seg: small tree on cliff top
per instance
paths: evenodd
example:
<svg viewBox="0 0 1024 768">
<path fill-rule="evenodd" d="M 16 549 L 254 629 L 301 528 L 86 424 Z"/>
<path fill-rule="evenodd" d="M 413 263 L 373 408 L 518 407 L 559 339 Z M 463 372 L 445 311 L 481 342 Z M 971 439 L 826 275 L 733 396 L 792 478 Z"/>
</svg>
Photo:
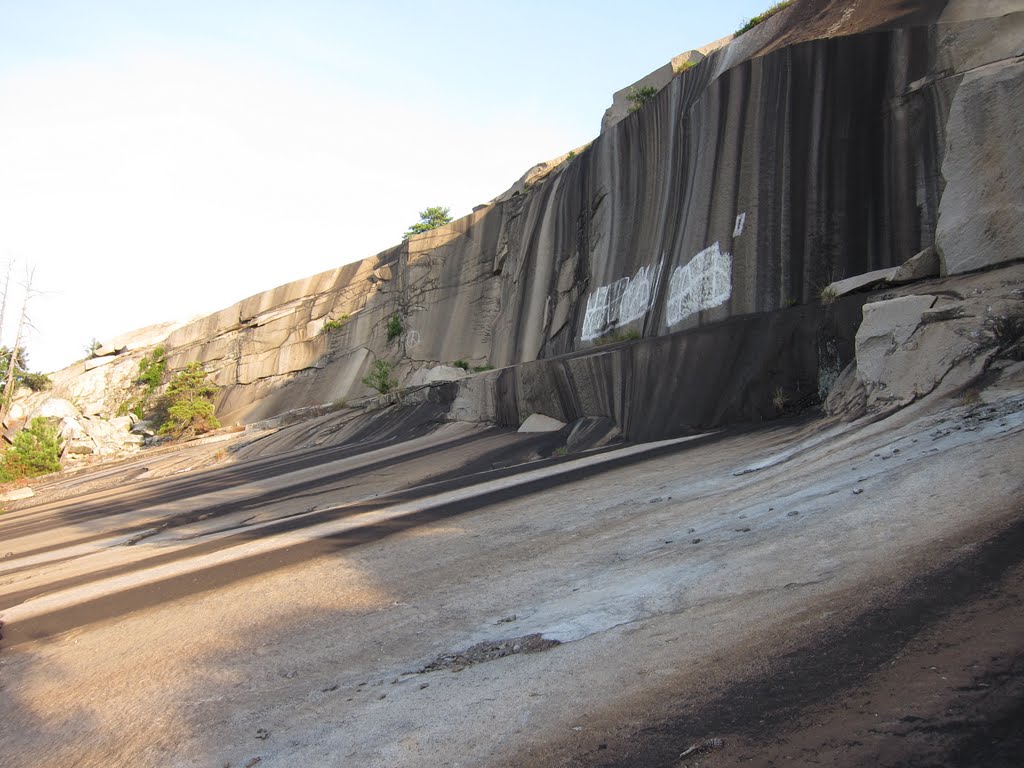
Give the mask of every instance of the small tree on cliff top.
<svg viewBox="0 0 1024 768">
<path fill-rule="evenodd" d="M 419 213 L 420 221 L 410 226 L 402 238 L 406 240 L 409 236 L 426 232 L 451 222 L 452 218 L 449 214 L 449 207 L 444 207 L 437 206 L 433 207 L 429 207 Z"/>
</svg>

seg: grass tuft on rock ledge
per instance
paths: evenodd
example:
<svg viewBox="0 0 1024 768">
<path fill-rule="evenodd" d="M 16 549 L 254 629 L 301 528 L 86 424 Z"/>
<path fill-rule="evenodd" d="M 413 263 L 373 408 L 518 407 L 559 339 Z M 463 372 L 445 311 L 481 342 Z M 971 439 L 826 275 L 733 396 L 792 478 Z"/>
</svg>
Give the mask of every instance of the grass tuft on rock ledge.
<svg viewBox="0 0 1024 768">
<path fill-rule="evenodd" d="M 795 0 L 784 0 L 777 3 L 758 15 L 745 22 L 736 32 L 735 35 L 737 37 L 752 29 L 776 14 L 784 10 L 794 4 Z"/>
</svg>

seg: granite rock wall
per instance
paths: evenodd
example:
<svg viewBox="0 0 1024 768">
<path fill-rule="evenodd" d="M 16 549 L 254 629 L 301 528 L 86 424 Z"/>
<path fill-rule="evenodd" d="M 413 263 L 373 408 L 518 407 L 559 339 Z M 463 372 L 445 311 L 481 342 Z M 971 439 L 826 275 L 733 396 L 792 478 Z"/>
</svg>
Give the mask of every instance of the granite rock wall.
<svg viewBox="0 0 1024 768">
<path fill-rule="evenodd" d="M 836 280 L 900 264 L 934 245 L 948 273 L 1019 258 L 1022 161 L 1016 111 L 1021 105 L 1021 46 L 1024 15 L 1005 2 L 803 1 L 701 59 L 697 65 L 672 78 L 646 107 L 608 126 L 588 147 L 562 161 L 542 166 L 492 203 L 443 228 L 417 236 L 374 257 L 268 291 L 175 330 L 166 340 L 171 370 L 200 359 L 222 388 L 218 409 L 225 423 L 257 421 L 287 410 L 368 393 L 361 380 L 376 359 L 389 359 L 403 382 L 419 369 L 463 360 L 470 365 L 504 367 L 575 354 L 619 339 L 665 337 L 727 321 L 754 332 L 777 310 L 816 302 L 821 288 Z M 670 343 L 664 354 L 694 355 L 693 343 Z M 393 318 L 402 326 L 396 337 L 387 332 Z M 693 365 L 709 366 L 703 347 Z M 644 375 L 658 376 L 657 366 L 643 365 Z M 329 319 L 342 327 L 325 331 Z"/>
</svg>

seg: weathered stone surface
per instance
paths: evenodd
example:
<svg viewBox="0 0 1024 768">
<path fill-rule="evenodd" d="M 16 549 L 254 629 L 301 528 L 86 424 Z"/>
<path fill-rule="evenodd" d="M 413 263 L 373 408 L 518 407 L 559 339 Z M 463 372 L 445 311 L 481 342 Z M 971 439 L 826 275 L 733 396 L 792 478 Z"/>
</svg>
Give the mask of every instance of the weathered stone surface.
<svg viewBox="0 0 1024 768">
<path fill-rule="evenodd" d="M 825 289 L 835 296 L 843 296 L 860 290 L 864 290 L 890 280 L 897 272 L 899 268 L 893 267 L 880 270 L 876 270 L 866 273 L 830 283 Z"/>
<path fill-rule="evenodd" d="M 1011 61 L 995 63 L 965 74 L 951 106 L 947 130 L 947 144 L 942 172 L 947 184 L 940 207 L 936 241 L 944 274 L 962 273 L 1022 258 L 1020 246 L 1024 239 L 1024 128 L 1020 119 L 1021 108 L 1024 103 L 1024 62 Z"/>
<path fill-rule="evenodd" d="M 621 439 L 622 435 L 621 431 L 613 421 L 606 417 L 589 416 L 578 419 L 572 423 L 570 432 L 566 440 L 566 450 L 571 453 L 602 447 Z"/>
<path fill-rule="evenodd" d="M 422 368 L 414 372 L 406 382 L 406 386 L 420 386 L 432 383 L 444 381 L 454 381 L 465 378 L 470 375 L 467 371 L 459 367 L 443 365 Z"/>
<path fill-rule="evenodd" d="M 528 416 L 520 426 L 518 432 L 523 433 L 554 432 L 561 430 L 566 424 L 558 420 L 542 414 L 535 413 Z"/>
<path fill-rule="evenodd" d="M 33 488 L 27 487 L 17 488 L 13 489 L 0 494 L 0 502 L 8 502 L 22 500 L 33 497 L 34 493 Z"/>
<path fill-rule="evenodd" d="M 112 363 L 114 359 L 112 352 L 110 356 L 98 356 L 90 358 L 84 361 L 85 370 L 92 370 Z"/>
<path fill-rule="evenodd" d="M 115 430 L 120 431 L 130 431 L 136 422 L 136 418 L 132 416 L 127 415 L 113 418 L 108 420 L 109 425 Z"/>
<path fill-rule="evenodd" d="M 828 415 L 838 417 L 844 421 L 852 421 L 865 414 L 867 403 L 867 396 L 865 387 L 857 372 L 857 364 L 855 360 L 847 365 L 836 380 L 824 404 L 825 411 Z"/>
<path fill-rule="evenodd" d="M 896 269 L 887 282 L 894 285 L 901 285 L 939 276 L 940 272 L 940 265 L 938 255 L 934 247 L 929 247 L 920 252 Z"/>
<path fill-rule="evenodd" d="M 498 371 L 494 371 L 474 375 L 459 382 L 456 395 L 448 413 L 449 421 L 461 421 L 473 423 L 492 422 L 496 421 L 495 383 L 499 375 Z"/>
<path fill-rule="evenodd" d="M 85 429 L 79 419 L 71 417 L 63 417 L 58 427 L 58 433 L 63 441 L 76 440 L 87 436 Z"/>
<path fill-rule="evenodd" d="M 1024 289 L 1024 265 L 1018 264 L 1003 269 L 957 278 L 955 290 L 937 291 L 935 295 L 912 295 L 865 305 L 864 322 L 858 331 L 856 355 L 857 380 L 864 383 L 867 411 L 876 412 L 904 406 L 923 396 L 937 391 L 954 394 L 980 377 L 994 359 L 1014 357 L 1013 345 L 1004 343 L 993 330 L 995 318 L 1021 316 L 1020 294 Z M 847 381 L 836 398 L 827 404 L 829 411 L 841 415 L 847 406 L 857 402 L 856 382 Z M 933 284 L 942 288 L 943 281 L 939 280 Z"/>
<path fill-rule="evenodd" d="M 639 441 L 657 439 L 736 422 L 756 422 L 779 415 L 772 403 L 772 392 L 780 386 L 794 402 L 817 397 L 821 365 L 825 359 L 841 368 L 854 358 L 854 332 L 861 316 L 862 296 L 850 296 L 827 306 L 813 304 L 788 310 L 741 317 L 722 323 L 556 358 L 544 359 L 497 371 L 493 380 L 495 422 L 503 426 L 517 427 L 527 414 L 541 412 L 568 423 L 585 416 L 605 416 L 620 427 L 626 439 Z M 474 381 L 474 377 L 458 383 L 460 388 Z"/>
<path fill-rule="evenodd" d="M 23 401 L 14 400 L 10 405 L 7 414 L 8 420 L 15 421 L 24 421 L 28 415 L 29 411 Z"/>
<path fill-rule="evenodd" d="M 863 321 L 856 333 L 856 356 L 859 375 L 866 384 L 876 384 L 882 380 L 887 358 L 897 349 L 907 342 L 920 325 L 923 313 L 935 304 L 936 296 L 906 296 L 865 304 L 863 310 Z"/>
<path fill-rule="evenodd" d="M 64 444 L 64 453 L 74 456 L 90 455 L 96 453 L 96 445 L 89 437 L 76 440 L 70 440 Z"/>
<path fill-rule="evenodd" d="M 45 418 L 55 418 L 76 417 L 80 413 L 70 401 L 57 397 L 49 397 L 41 402 L 28 416 L 29 419 L 40 417 Z"/>
</svg>

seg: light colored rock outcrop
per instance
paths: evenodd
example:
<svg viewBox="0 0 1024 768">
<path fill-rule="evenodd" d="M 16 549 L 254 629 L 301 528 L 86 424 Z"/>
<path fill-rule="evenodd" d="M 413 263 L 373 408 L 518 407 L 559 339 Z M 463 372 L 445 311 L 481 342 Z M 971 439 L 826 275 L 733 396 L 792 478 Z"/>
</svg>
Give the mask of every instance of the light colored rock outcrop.
<svg viewBox="0 0 1024 768">
<path fill-rule="evenodd" d="M 49 397 L 43 401 L 28 414 L 29 419 L 38 418 L 55 418 L 62 419 L 68 417 L 73 418 L 80 415 L 78 409 L 69 401 L 65 399 L 57 397 Z"/>
</svg>

